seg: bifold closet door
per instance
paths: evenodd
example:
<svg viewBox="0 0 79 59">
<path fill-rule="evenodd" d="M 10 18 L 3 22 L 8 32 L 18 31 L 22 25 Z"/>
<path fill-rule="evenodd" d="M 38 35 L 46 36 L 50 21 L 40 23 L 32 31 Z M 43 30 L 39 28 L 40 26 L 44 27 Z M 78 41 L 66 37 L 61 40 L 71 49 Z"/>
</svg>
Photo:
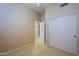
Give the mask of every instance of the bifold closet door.
<svg viewBox="0 0 79 59">
<path fill-rule="evenodd" d="M 76 54 L 77 52 L 77 39 L 76 26 L 76 15 L 69 15 L 61 17 L 54 19 L 49 19 L 48 22 L 48 44 L 49 46 L 57 48 L 68 52 Z"/>
</svg>

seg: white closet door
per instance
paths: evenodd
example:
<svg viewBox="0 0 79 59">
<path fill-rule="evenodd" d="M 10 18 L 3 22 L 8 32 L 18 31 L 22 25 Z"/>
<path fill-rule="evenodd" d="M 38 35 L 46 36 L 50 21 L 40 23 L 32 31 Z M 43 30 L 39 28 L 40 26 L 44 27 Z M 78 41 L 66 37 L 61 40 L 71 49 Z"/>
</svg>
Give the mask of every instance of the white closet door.
<svg viewBox="0 0 79 59">
<path fill-rule="evenodd" d="M 77 52 L 77 41 L 76 43 L 77 39 L 76 28 L 76 15 L 66 15 L 68 16 L 64 16 L 56 19 L 52 19 L 48 21 L 48 25 L 49 39 L 48 40 L 49 46 L 57 48 L 62 50 L 76 54 Z"/>
</svg>

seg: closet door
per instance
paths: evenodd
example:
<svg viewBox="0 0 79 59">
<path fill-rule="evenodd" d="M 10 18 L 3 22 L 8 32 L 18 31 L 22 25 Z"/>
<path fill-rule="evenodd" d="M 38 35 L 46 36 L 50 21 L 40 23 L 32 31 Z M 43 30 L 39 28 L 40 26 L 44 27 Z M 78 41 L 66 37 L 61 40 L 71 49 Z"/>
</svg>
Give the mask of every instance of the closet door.
<svg viewBox="0 0 79 59">
<path fill-rule="evenodd" d="M 77 52 L 77 41 L 76 43 L 77 39 L 76 26 L 76 15 L 69 15 L 61 17 L 60 17 L 56 19 L 52 19 L 48 21 L 48 42 L 49 46 L 57 48 L 68 52 L 76 54 Z"/>
</svg>

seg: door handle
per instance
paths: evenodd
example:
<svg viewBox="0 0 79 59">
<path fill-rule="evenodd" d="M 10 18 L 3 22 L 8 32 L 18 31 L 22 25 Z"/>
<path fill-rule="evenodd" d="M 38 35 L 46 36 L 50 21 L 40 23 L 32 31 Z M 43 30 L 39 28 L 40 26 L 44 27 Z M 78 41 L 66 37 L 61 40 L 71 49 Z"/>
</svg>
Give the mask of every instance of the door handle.
<svg viewBox="0 0 79 59">
<path fill-rule="evenodd" d="M 77 36 L 72 36 L 75 37 Z"/>
</svg>

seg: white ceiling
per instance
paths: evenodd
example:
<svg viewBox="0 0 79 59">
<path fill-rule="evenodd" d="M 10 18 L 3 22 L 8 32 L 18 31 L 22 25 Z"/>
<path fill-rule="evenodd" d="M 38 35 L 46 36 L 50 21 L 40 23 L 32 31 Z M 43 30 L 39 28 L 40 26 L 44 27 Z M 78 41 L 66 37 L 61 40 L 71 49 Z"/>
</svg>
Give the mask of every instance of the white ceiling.
<svg viewBox="0 0 79 59">
<path fill-rule="evenodd" d="M 45 7 L 53 4 L 54 3 L 40 3 L 40 6 L 37 6 L 37 3 L 26 3 L 26 5 L 35 11 L 39 13 L 44 13 L 45 10 L 44 9 Z"/>
</svg>

